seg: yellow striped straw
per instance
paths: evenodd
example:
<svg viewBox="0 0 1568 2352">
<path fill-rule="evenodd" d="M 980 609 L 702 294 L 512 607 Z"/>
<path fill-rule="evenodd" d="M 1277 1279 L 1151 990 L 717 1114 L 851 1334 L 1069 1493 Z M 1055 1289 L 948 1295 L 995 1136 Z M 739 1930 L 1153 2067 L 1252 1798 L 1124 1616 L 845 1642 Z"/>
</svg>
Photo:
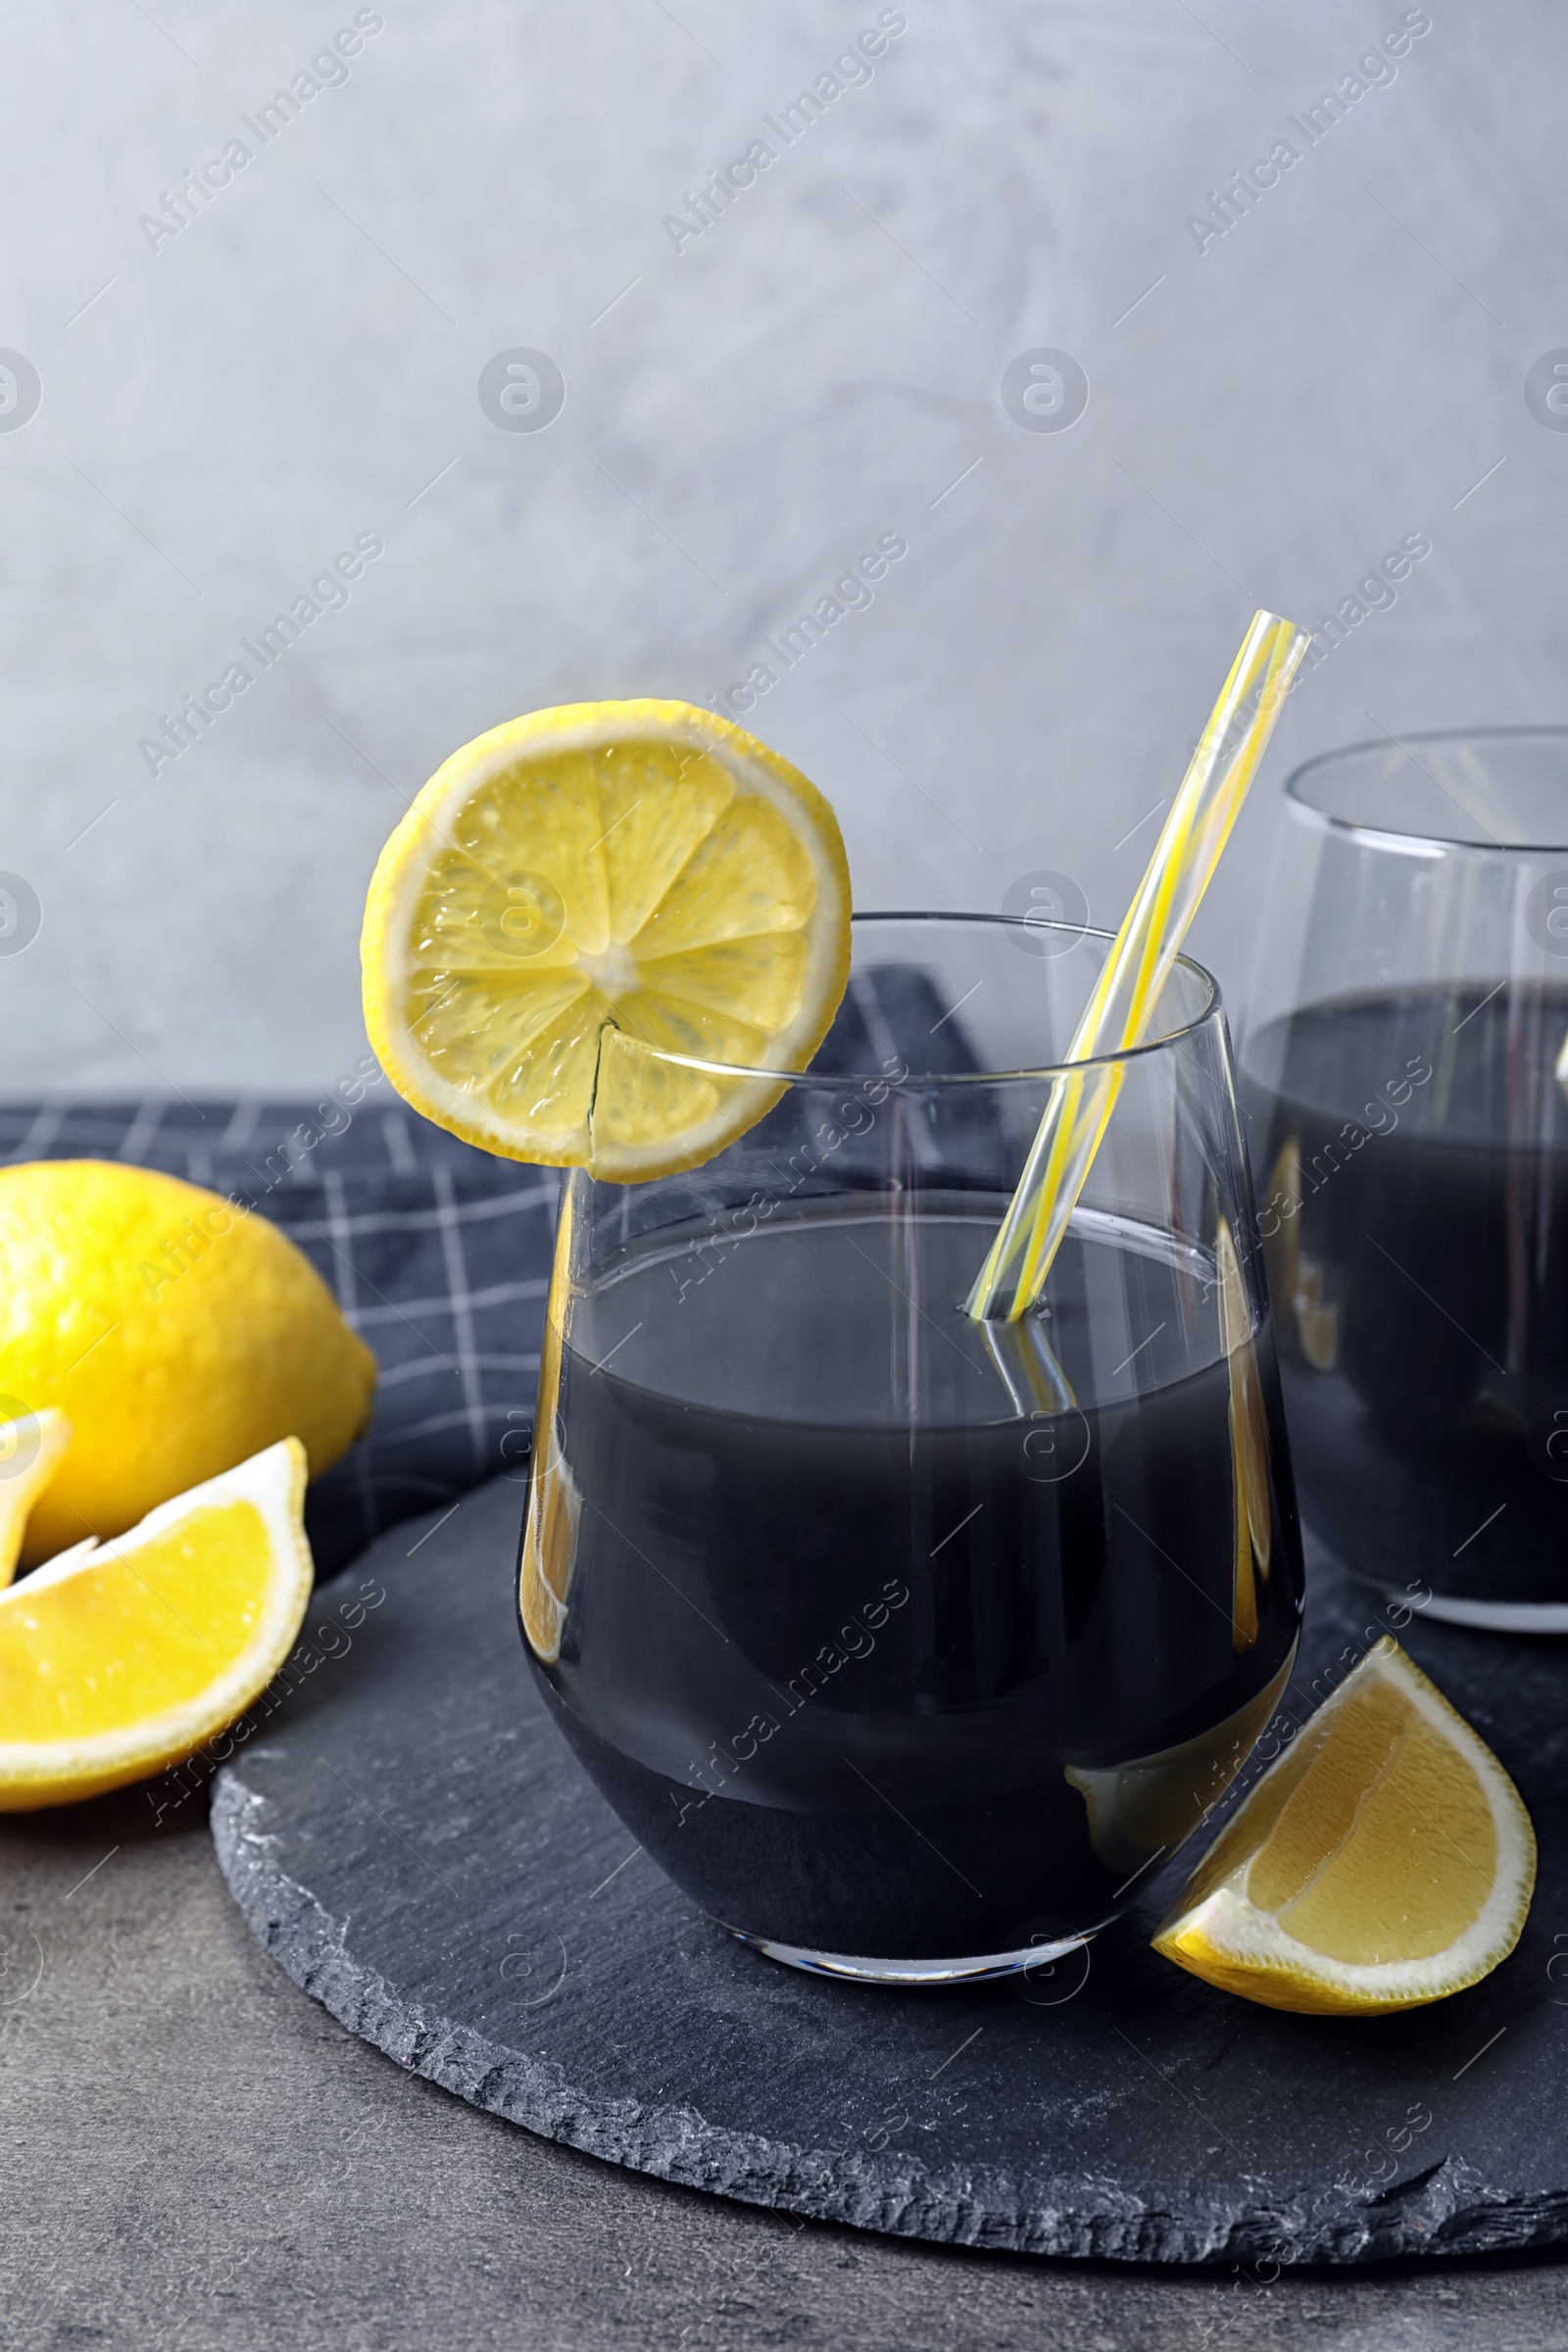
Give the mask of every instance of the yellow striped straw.
<svg viewBox="0 0 1568 2352">
<path fill-rule="evenodd" d="M 1151 860 L 1074 1034 L 1066 1060 L 1096 1066 L 1056 1076 L 1016 1192 L 965 1305 L 974 1320 L 1016 1322 L 1038 1299 L 1119 1095 L 1123 1066 L 1104 1058 L 1143 1043 L 1165 981 L 1234 824 L 1307 645 L 1309 633 L 1271 612 L 1259 612 L 1254 617 L 1194 755 Z"/>
</svg>

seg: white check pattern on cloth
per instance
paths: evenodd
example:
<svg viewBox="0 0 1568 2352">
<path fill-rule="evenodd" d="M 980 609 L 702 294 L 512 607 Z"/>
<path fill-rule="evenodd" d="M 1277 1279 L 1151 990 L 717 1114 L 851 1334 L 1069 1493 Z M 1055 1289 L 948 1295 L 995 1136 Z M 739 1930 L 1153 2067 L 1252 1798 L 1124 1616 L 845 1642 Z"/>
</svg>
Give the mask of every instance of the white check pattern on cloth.
<svg viewBox="0 0 1568 2352">
<path fill-rule="evenodd" d="M 455 1499 L 494 1474 L 521 1475 L 519 1436 L 531 1426 L 560 1181 L 557 1173 L 494 1157 L 440 1131 L 372 1090 L 356 1109 L 275 1099 L 0 1104 L 0 1161 L 90 1157 L 153 1166 L 245 1201 L 285 1230 L 322 1276 L 348 1322 L 376 1353 L 380 1371 L 372 1427 L 349 1453 L 310 1487 L 306 1518 L 319 1573 L 332 1574 L 390 1523 Z M 313 1114 L 329 1110 L 348 1125 L 326 1134 Z"/>
</svg>

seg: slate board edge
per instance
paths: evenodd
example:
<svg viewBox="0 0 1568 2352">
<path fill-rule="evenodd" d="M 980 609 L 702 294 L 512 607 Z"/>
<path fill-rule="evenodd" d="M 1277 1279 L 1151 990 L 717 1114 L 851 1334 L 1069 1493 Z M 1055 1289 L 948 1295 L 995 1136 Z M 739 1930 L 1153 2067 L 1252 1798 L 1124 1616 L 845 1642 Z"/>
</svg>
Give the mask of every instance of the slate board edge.
<svg viewBox="0 0 1568 2352">
<path fill-rule="evenodd" d="M 360 2038 L 466 2102 L 599 2159 L 734 2200 L 888 2234 L 1000 2252 L 1147 2263 L 1345 2265 L 1375 2263 L 1420 2253 L 1474 2257 L 1568 2240 L 1568 2192 L 1513 2202 L 1485 2191 L 1471 2167 L 1449 2158 L 1389 2193 L 1315 2224 L 1290 2200 L 1216 2200 L 1202 2228 L 1137 2200 L 1108 2178 L 1031 2182 L 1027 2197 L 1010 2175 L 951 2174 L 828 2151 L 804 2153 L 772 2140 L 712 2127 L 694 2109 L 586 2100 L 564 2081 L 562 2070 L 422 2008 L 348 1953 L 345 1932 L 309 1891 L 275 1866 L 266 1818 L 270 1804 L 230 1765 L 215 1782 L 211 1825 L 220 1870 L 251 1933 L 291 1981 Z"/>
</svg>

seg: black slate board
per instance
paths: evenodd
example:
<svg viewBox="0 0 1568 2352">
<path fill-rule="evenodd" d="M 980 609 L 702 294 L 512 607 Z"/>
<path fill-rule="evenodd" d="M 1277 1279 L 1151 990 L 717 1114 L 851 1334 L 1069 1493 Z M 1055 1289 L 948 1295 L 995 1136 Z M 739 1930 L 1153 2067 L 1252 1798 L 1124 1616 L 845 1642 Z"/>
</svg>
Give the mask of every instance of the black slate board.
<svg viewBox="0 0 1568 2352">
<path fill-rule="evenodd" d="M 1405 1643 L 1494 1746 L 1530 1803 L 1543 1844 L 1540 1886 L 1521 1947 L 1485 1984 L 1403 2018 L 1340 2022 L 1281 2016 L 1210 1990 L 1154 1957 L 1146 1942 L 1180 1863 L 1092 1948 L 1038 1982 L 913 1993 L 849 1986 L 802 1976 L 747 1950 L 698 1913 L 642 1853 L 582 1774 L 544 1714 L 523 1662 L 511 1591 L 522 1486 L 506 1478 L 476 1492 L 433 1530 L 401 1527 L 317 1596 L 306 1631 L 318 1651 L 338 1650 L 220 1776 L 212 1821 L 221 1870 L 250 1927 L 292 1979 L 376 2048 L 477 2105 L 603 2158 L 741 2200 L 903 2235 L 1037 2253 L 1180 2262 L 1368 2262 L 1412 2252 L 1483 2253 L 1568 2238 L 1568 1847 L 1562 1799 L 1568 1780 L 1568 1647 L 1411 1622 Z M 1318 1554 L 1293 1708 L 1307 1711 L 1311 1676 L 1382 1629 L 1375 1607 Z"/>
</svg>

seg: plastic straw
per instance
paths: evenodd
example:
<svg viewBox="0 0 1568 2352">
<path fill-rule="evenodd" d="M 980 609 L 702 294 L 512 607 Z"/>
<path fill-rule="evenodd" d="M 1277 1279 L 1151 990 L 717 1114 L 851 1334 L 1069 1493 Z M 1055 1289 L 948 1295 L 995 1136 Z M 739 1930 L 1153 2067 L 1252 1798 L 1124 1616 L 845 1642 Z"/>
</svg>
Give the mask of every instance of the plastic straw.
<svg viewBox="0 0 1568 2352">
<path fill-rule="evenodd" d="M 1310 637 L 1278 615 L 1259 611 L 1252 621 L 1197 749 L 1134 900 L 1076 1030 L 1065 1060 L 1096 1063 L 1081 1074 L 1065 1070 L 1055 1080 L 1016 1192 L 965 1305 L 976 1320 L 1016 1321 L 1037 1301 L 1120 1092 L 1123 1068 L 1102 1058 L 1142 1043 L 1176 956 L 1228 838 Z"/>
</svg>

